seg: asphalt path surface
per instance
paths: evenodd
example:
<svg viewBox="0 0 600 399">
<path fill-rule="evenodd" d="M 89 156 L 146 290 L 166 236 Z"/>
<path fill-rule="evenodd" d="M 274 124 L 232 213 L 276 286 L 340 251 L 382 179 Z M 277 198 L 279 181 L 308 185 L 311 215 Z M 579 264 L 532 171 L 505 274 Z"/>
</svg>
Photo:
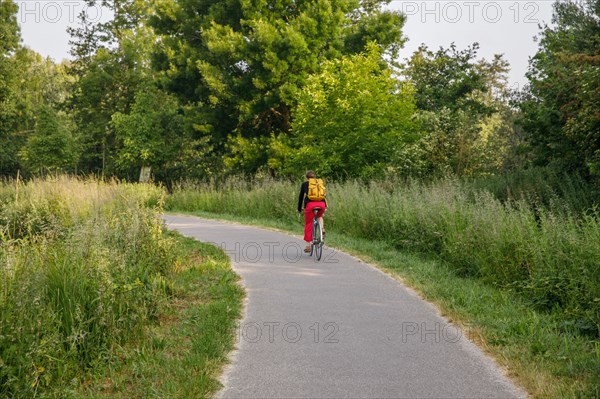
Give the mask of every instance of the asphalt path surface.
<svg viewBox="0 0 600 399">
<path fill-rule="evenodd" d="M 223 398 L 516 398 L 527 396 L 509 381 L 495 363 L 470 342 L 459 329 L 440 316 L 436 309 L 395 279 L 347 254 L 326 247 L 320 263 L 302 252 L 305 244 L 301 239 L 283 233 L 236 224 L 177 215 L 164 215 L 167 227 L 190 237 L 219 246 L 230 256 L 234 270 L 241 276 L 247 294 L 245 311 L 237 332 L 237 349 L 231 355 L 232 362 L 222 377 L 223 388 L 217 395 Z"/>
</svg>

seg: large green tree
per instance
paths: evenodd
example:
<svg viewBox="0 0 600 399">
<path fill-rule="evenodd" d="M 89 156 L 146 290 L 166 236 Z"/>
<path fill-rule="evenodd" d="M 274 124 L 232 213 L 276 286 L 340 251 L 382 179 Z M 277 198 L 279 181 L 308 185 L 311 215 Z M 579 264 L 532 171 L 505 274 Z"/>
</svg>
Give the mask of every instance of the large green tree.
<svg viewBox="0 0 600 399">
<path fill-rule="evenodd" d="M 11 79 L 14 73 L 11 58 L 12 56 L 20 46 L 20 32 L 16 16 L 18 9 L 17 5 L 11 0 L 7 0 L 0 2 L 0 101 L 6 101 L 10 87 L 9 79 Z"/>
<path fill-rule="evenodd" d="M 20 32 L 16 16 L 18 7 L 12 0 L 0 1 L 0 175 L 15 173 L 19 166 L 16 155 L 18 148 L 18 144 L 23 140 L 19 140 L 16 132 L 16 123 L 18 119 L 17 101 L 16 90 L 18 86 L 18 67 L 14 59 L 14 54 L 20 46 Z"/>
<path fill-rule="evenodd" d="M 572 171 L 600 176 L 600 102 L 600 0 L 585 0 L 578 2 L 555 2 L 552 25 L 546 25 L 541 32 L 538 52 L 530 61 L 528 76 L 530 87 L 525 93 L 521 106 L 523 116 L 521 123 L 529 134 L 530 143 L 535 155 L 536 162 L 543 165 L 552 165 L 561 170 Z"/>
<path fill-rule="evenodd" d="M 282 134 L 270 144 L 271 166 L 286 174 L 295 175 L 306 169 L 313 169 L 326 176 L 373 178 L 383 176 L 402 162 L 399 156 L 403 147 L 417 137 L 417 126 L 413 118 L 416 110 L 414 98 L 414 90 L 411 84 L 401 82 L 392 76 L 391 70 L 381 62 L 380 50 L 373 44 L 363 53 L 324 62 L 321 72 L 309 76 L 307 83 L 298 95 L 292 134 L 289 138 Z"/>
<path fill-rule="evenodd" d="M 73 146 L 62 139 L 71 140 L 72 123 L 68 114 L 60 110 L 68 94 L 70 80 L 65 65 L 54 63 L 50 58 L 44 58 L 34 51 L 20 45 L 20 33 L 16 16 L 18 9 L 14 2 L 10 0 L 0 2 L 0 175 L 13 175 L 22 169 L 26 172 L 44 165 L 49 169 L 66 166 L 72 166 L 76 151 Z M 64 160 L 57 159 L 64 155 Z M 67 148 L 60 148 L 64 144 Z"/>
<path fill-rule="evenodd" d="M 19 82 L 16 92 L 18 99 L 17 106 L 19 117 L 19 130 L 26 131 L 34 129 L 36 114 L 40 108 L 47 105 L 57 111 L 61 109 L 69 96 L 73 80 L 67 71 L 69 67 L 68 61 L 57 65 L 51 58 L 46 58 L 25 46 L 16 52 L 13 59 L 19 70 Z"/>
<path fill-rule="evenodd" d="M 178 172 L 178 163 L 182 158 L 186 145 L 193 145 L 191 141 L 185 140 L 183 124 L 183 116 L 176 98 L 151 86 L 137 92 L 135 101 L 129 114 L 116 113 L 112 116 L 117 138 L 122 144 L 117 154 L 117 166 L 123 170 L 130 170 L 134 174 L 139 173 L 141 167 L 151 167 L 157 179 L 162 181 L 172 179 Z"/>
<path fill-rule="evenodd" d="M 199 132 L 210 137 L 216 150 L 222 152 L 227 148 L 235 153 L 240 151 L 238 143 L 256 139 L 264 142 L 272 135 L 287 134 L 290 130 L 293 116 L 291 112 L 298 92 L 303 88 L 309 75 L 319 71 L 323 61 L 363 51 L 368 41 L 376 40 L 383 51 L 393 52 L 404 42 L 401 33 L 404 17 L 396 12 L 381 10 L 386 1 L 328 0 L 178 0 L 159 3 L 152 24 L 162 37 L 160 46 L 154 57 L 156 67 L 163 72 L 163 82 L 166 88 L 196 109 L 194 124 Z M 258 165 L 248 165 L 245 170 L 250 171 Z M 257 155 L 266 160 L 266 153 Z"/>
<path fill-rule="evenodd" d="M 138 91 L 148 86 L 153 79 L 149 63 L 150 50 L 154 42 L 154 36 L 144 22 L 149 12 L 149 3 L 138 0 L 103 0 L 99 2 L 87 0 L 89 4 L 98 3 L 113 14 L 113 18 L 106 22 L 94 22 L 87 19 L 85 11 L 81 14 L 80 26 L 70 29 L 73 60 L 71 72 L 76 78 L 70 101 L 70 107 L 74 114 L 81 137 L 83 149 L 80 165 L 81 171 L 109 175 L 121 174 L 116 161 L 122 142 L 117 139 L 112 119 L 115 112 L 129 113 Z"/>
<path fill-rule="evenodd" d="M 430 111 L 438 111 L 444 108 L 470 110 L 477 113 L 489 113 L 494 111 L 493 106 L 480 95 L 494 88 L 502 87 L 502 75 L 508 71 L 508 65 L 501 56 L 495 56 L 493 61 L 478 60 L 477 55 L 479 44 L 475 43 L 463 50 L 459 50 L 453 43 L 448 49 L 441 48 L 436 51 L 431 51 L 426 45 L 421 45 L 408 61 L 403 72 L 410 80 L 416 88 L 416 98 L 419 109 Z"/>
</svg>

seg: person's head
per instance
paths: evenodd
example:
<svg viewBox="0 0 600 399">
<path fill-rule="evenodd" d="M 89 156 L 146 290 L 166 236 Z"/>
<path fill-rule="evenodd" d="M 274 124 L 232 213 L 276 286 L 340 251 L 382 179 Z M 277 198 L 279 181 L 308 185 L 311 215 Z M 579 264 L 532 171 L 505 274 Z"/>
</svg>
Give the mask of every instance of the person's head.
<svg viewBox="0 0 600 399">
<path fill-rule="evenodd" d="M 307 179 L 314 178 L 316 177 L 315 172 L 311 170 L 310 170 L 306 172 L 306 177 Z"/>
</svg>

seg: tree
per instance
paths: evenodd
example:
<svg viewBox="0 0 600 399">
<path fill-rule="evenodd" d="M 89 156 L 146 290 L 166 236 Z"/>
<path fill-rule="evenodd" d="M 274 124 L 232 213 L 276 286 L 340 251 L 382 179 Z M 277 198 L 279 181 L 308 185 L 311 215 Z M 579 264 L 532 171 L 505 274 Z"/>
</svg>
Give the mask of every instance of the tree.
<svg viewBox="0 0 600 399">
<path fill-rule="evenodd" d="M 70 155 L 72 148 L 58 149 L 57 146 L 62 143 L 69 147 L 70 129 L 70 116 L 58 111 L 67 96 L 70 81 L 64 65 L 55 63 L 49 58 L 45 59 L 33 50 L 20 46 L 20 34 L 16 18 L 17 6 L 11 1 L 1 1 L 0 6 L 0 74 L 0 113 L 0 175 L 15 175 L 18 170 L 32 166 L 36 169 L 34 157 L 41 156 L 39 161 L 49 165 L 49 168 L 70 166 Z M 61 153 L 67 157 L 65 163 L 56 159 L 49 159 L 46 155 L 51 157 Z M 47 144 L 54 155 L 42 147 Z"/>
<path fill-rule="evenodd" d="M 78 161 L 79 153 L 75 139 L 71 135 L 69 131 L 62 126 L 56 113 L 52 108 L 47 105 L 42 105 L 38 111 L 36 119 L 35 132 L 29 136 L 26 144 L 20 151 L 19 156 L 28 170 L 34 173 L 48 171 L 55 172 L 59 171 L 64 172 L 73 172 Z"/>
<path fill-rule="evenodd" d="M 600 0 L 585 0 L 581 2 L 557 2 L 554 6 L 554 12 L 551 26 L 546 25 L 541 32 L 538 52 L 532 57 L 527 75 L 530 85 L 523 95 L 520 105 L 523 116 L 520 123 L 529 134 L 529 142 L 534 153 L 536 164 L 551 165 L 563 171 L 572 171 L 600 177 L 600 83 Z"/>
<path fill-rule="evenodd" d="M 298 96 L 292 135 L 289 139 L 282 135 L 271 144 L 271 165 L 280 169 L 283 173 L 292 175 L 301 170 L 313 168 L 322 175 L 367 178 L 381 177 L 398 165 L 400 152 L 406 143 L 416 139 L 417 127 L 413 119 L 415 111 L 414 90 L 411 84 L 401 82 L 394 78 L 390 69 L 381 62 L 381 53 L 375 44 L 370 44 L 364 53 L 324 62 L 321 72 L 311 75 Z"/>
<path fill-rule="evenodd" d="M 69 62 L 57 64 L 49 58 L 45 58 L 31 49 L 25 47 L 18 50 L 12 58 L 20 71 L 19 85 L 16 91 L 17 101 L 17 108 L 19 116 L 18 131 L 29 131 L 35 129 L 35 115 L 41 107 L 46 105 L 57 111 L 62 109 L 69 95 L 73 80 L 67 72 Z"/>
<path fill-rule="evenodd" d="M 38 144 L 43 136 L 49 135 L 58 140 L 50 144 L 54 150 L 59 143 L 63 143 L 62 138 L 70 136 L 70 118 L 65 112 L 58 112 L 67 95 L 69 84 L 69 79 L 64 65 L 56 64 L 50 59 L 45 59 L 33 50 L 20 46 L 20 36 L 15 14 L 17 10 L 16 5 L 10 1 L 2 1 L 0 5 L 0 65 L 0 137 L 0 175 L 15 175 L 19 169 L 28 169 L 32 164 L 26 154 L 46 153 Z M 55 159 L 48 162 L 50 168 L 64 166 Z M 68 154 L 72 149 L 66 149 Z M 62 150 L 55 153 L 60 154 Z"/>
<path fill-rule="evenodd" d="M 492 63 L 488 63 L 482 60 L 477 63 L 478 42 L 462 50 L 458 50 L 453 43 L 449 49 L 440 48 L 435 53 L 422 44 L 408 61 L 403 73 L 412 82 L 416 89 L 417 108 L 427 111 L 436 111 L 446 108 L 453 110 L 459 109 L 468 110 L 478 113 L 489 113 L 493 111 L 493 104 L 486 103 L 480 94 L 488 92 L 495 77 L 506 72 L 508 68 L 507 62 L 497 55 Z"/>
<path fill-rule="evenodd" d="M 182 117 L 179 113 L 179 106 L 177 100 L 173 97 L 152 87 L 140 91 L 136 94 L 135 101 L 129 114 L 116 113 L 112 116 L 117 138 L 122 144 L 117 154 L 117 167 L 124 170 L 133 170 L 139 173 L 140 167 L 151 167 L 155 173 L 164 178 L 169 175 L 169 168 L 174 166 L 169 164 L 177 159 L 184 143 L 183 133 L 185 132 Z"/>
<path fill-rule="evenodd" d="M 408 61 L 402 73 L 414 86 L 417 106 L 420 111 L 418 117 L 423 133 L 422 138 L 414 145 L 406 149 L 407 165 L 403 173 L 408 174 L 425 175 L 434 173 L 443 174 L 469 175 L 494 172 L 504 167 L 509 150 L 510 138 L 514 131 L 512 124 L 512 113 L 508 104 L 508 91 L 506 83 L 507 62 L 497 55 L 492 61 L 477 60 L 478 43 L 459 51 L 453 44 L 449 49 L 441 48 L 435 52 L 422 45 Z"/>
<path fill-rule="evenodd" d="M 175 2 L 159 2 L 152 24 L 161 36 L 161 44 L 154 57 L 155 66 L 162 72 L 165 88 L 174 93 L 185 103 L 196 108 L 197 120 L 192 121 L 211 141 L 217 151 L 235 154 L 245 150 L 244 143 L 266 143 L 272 135 L 288 134 L 292 124 L 292 112 L 298 91 L 303 88 L 309 75 L 319 71 L 323 61 L 362 51 L 367 41 L 376 39 L 383 51 L 398 47 L 404 41 L 400 33 L 405 18 L 398 13 L 382 10 L 383 1 L 329 0 L 278 0 L 267 2 L 263 0 L 179 0 Z M 250 172 L 256 169 L 257 162 L 245 164 L 241 170 Z M 261 150 L 256 159 L 266 160 L 266 154 Z"/>
<path fill-rule="evenodd" d="M 149 11 L 149 5 L 145 2 L 137 0 L 102 0 L 101 5 L 109 9 L 113 14 L 113 19 L 107 22 L 93 23 L 87 19 L 84 11 L 81 15 L 81 27 L 70 29 L 72 49 L 71 53 L 75 57 L 70 72 L 77 78 L 69 102 L 82 138 L 83 155 L 80 162 L 80 169 L 85 172 L 112 175 L 119 174 L 116 162 L 121 143 L 116 137 L 112 119 L 114 112 L 129 113 L 138 90 L 148 86 L 154 79 L 149 63 L 149 55 L 155 39 L 153 33 L 144 23 Z M 91 5 L 94 0 L 87 0 Z"/>
<path fill-rule="evenodd" d="M 64 104 L 68 96 L 72 81 L 71 77 L 66 72 L 67 66 L 63 64 L 56 64 L 49 58 L 45 58 L 31 49 L 21 48 L 14 54 L 13 59 L 20 72 L 19 84 L 15 91 L 16 100 L 15 105 L 18 116 L 14 125 L 14 159 L 25 172 L 30 171 L 36 172 L 41 169 L 34 159 L 40 151 L 45 154 L 45 150 L 39 146 L 46 136 L 58 140 L 50 145 L 55 150 L 59 142 L 64 144 L 68 147 L 55 153 L 68 155 L 65 165 L 54 160 L 49 161 L 45 155 L 41 155 L 44 161 L 48 165 L 45 169 L 63 169 L 74 170 L 74 165 L 70 165 L 70 158 L 78 158 L 79 153 L 75 148 L 76 138 L 72 135 L 75 131 L 71 115 L 63 110 Z"/>
<path fill-rule="evenodd" d="M 18 86 L 18 69 L 13 58 L 14 54 L 20 46 L 20 32 L 16 16 L 18 7 L 12 0 L 0 1 L 0 175 L 14 174 L 19 167 L 16 155 L 20 141 L 18 135 L 15 131 L 15 124 L 18 118 L 16 90 Z"/>
</svg>

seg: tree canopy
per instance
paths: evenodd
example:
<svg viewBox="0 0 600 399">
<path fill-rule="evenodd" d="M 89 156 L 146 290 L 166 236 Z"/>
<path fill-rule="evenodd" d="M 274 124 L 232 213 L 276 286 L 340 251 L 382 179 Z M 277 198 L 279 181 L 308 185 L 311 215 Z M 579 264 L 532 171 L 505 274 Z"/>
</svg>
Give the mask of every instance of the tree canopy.
<svg viewBox="0 0 600 399">
<path fill-rule="evenodd" d="M 108 9 L 114 18 L 100 22 L 91 21 L 83 11 L 79 26 L 70 29 L 72 61 L 58 64 L 22 46 L 16 17 L 18 9 L 14 0 L 0 1 L 0 175 L 34 174 L 47 169 L 137 179 L 140 167 L 151 166 L 155 179 L 167 182 L 183 178 L 208 178 L 237 173 L 252 174 L 260 170 L 275 176 L 291 176 L 311 167 L 326 176 L 373 178 L 391 175 L 428 177 L 443 174 L 470 176 L 498 173 L 534 165 L 549 165 L 557 170 L 584 174 L 589 179 L 600 179 L 600 15 L 600 0 L 556 3 L 552 24 L 542 27 L 537 54 L 530 61 L 528 89 L 512 94 L 507 85 L 508 64 L 500 54 L 489 60 L 478 58 L 478 43 L 460 50 L 456 45 L 432 50 L 423 45 L 407 60 L 397 59 L 405 40 L 402 31 L 406 16 L 386 8 L 390 0 L 176 0 L 172 1 L 112 0 L 84 0 Z"/>
<path fill-rule="evenodd" d="M 245 138 L 268 137 L 272 134 L 288 133 L 292 125 L 292 109 L 295 105 L 297 92 L 302 89 L 310 75 L 319 71 L 323 62 L 363 51 L 369 41 L 376 40 L 382 51 L 393 51 L 404 42 L 401 33 L 405 17 L 396 12 L 382 10 L 383 1 L 329 0 L 309 0 L 301 1 L 281 0 L 271 1 L 243 0 L 212 1 L 180 0 L 158 4 L 156 15 L 150 21 L 161 37 L 161 44 L 154 56 L 155 65 L 164 72 L 163 81 L 166 88 L 197 108 L 197 130 L 209 133 L 218 150 L 227 146 L 226 138 L 235 133 L 229 145 L 235 148 L 238 133 Z"/>
<path fill-rule="evenodd" d="M 490 61 L 476 58 L 479 44 L 475 43 L 463 50 L 458 50 L 453 43 L 448 49 L 441 48 L 434 52 L 422 45 L 406 63 L 403 72 L 408 81 L 414 85 L 416 102 L 419 112 L 417 118 L 420 122 L 422 137 L 414 146 L 408 147 L 404 155 L 405 159 L 404 173 L 421 176 L 435 174 L 475 175 L 501 170 L 505 165 L 508 155 L 509 142 L 514 134 L 512 123 L 512 113 L 507 103 L 506 76 L 508 64 L 499 54 Z"/>
<path fill-rule="evenodd" d="M 531 59 L 528 75 L 530 86 L 519 104 L 522 112 L 521 124 L 529 134 L 529 141 L 534 152 L 536 164 L 552 165 L 559 169 L 575 171 L 589 175 L 600 176 L 600 93 L 600 0 L 585 0 L 581 2 L 555 2 L 552 24 L 544 27 L 540 35 L 538 53 Z"/>
<path fill-rule="evenodd" d="M 364 53 L 347 56 L 325 62 L 320 72 L 309 77 L 306 86 L 299 92 L 291 138 L 281 136 L 270 145 L 273 157 L 269 160 L 274 167 L 288 174 L 294 174 L 307 168 L 316 170 L 322 175 L 369 178 L 381 177 L 400 162 L 400 151 L 407 142 L 414 141 L 418 133 L 414 117 L 416 110 L 413 85 L 395 80 L 390 69 L 382 65 L 380 51 L 375 44 L 370 44 Z"/>
</svg>

